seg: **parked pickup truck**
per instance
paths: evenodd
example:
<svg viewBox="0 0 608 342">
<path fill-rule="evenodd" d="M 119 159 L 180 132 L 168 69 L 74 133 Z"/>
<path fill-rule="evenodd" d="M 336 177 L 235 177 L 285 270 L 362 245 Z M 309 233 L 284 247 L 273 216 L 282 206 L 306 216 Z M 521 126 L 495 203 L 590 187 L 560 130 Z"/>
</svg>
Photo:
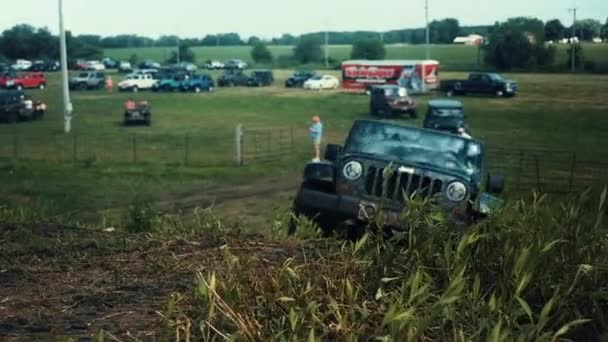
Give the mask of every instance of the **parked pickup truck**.
<svg viewBox="0 0 608 342">
<path fill-rule="evenodd" d="M 152 89 L 156 81 L 151 74 L 132 74 L 127 76 L 125 80 L 121 81 L 118 86 L 120 91 L 128 91 L 137 92 L 140 90 Z"/>
<path fill-rule="evenodd" d="M 460 95 L 464 95 L 468 93 L 472 93 L 491 94 L 500 97 L 511 97 L 516 95 L 518 91 L 518 86 L 517 82 L 503 79 L 501 76 L 495 73 L 471 73 L 467 80 L 442 80 L 441 87 L 447 96 Z"/>
<path fill-rule="evenodd" d="M 8 89 L 12 89 L 21 90 L 27 88 L 36 88 L 43 89 L 46 87 L 47 83 L 44 73 L 35 72 L 29 73 L 20 74 L 22 75 L 8 72 L 0 76 L 0 87 Z"/>
</svg>

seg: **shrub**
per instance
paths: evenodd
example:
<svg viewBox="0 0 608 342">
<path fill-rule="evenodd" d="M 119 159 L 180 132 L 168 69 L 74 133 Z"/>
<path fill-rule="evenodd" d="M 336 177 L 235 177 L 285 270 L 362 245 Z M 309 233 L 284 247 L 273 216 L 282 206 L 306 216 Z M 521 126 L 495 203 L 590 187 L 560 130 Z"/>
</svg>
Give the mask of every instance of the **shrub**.
<svg viewBox="0 0 608 342">
<path fill-rule="evenodd" d="M 351 58 L 356 59 L 379 60 L 383 60 L 386 54 L 386 50 L 383 42 L 377 39 L 368 39 L 364 40 L 360 40 L 355 42 L 352 47 Z"/>
<path fill-rule="evenodd" d="M 296 46 L 293 53 L 295 60 L 302 64 L 317 62 L 322 61 L 322 55 L 321 42 L 317 37 L 313 36 L 302 36 Z"/>
<path fill-rule="evenodd" d="M 265 63 L 267 64 L 272 62 L 273 60 L 273 56 L 269 49 L 268 48 L 263 42 L 258 40 L 253 43 L 253 46 L 251 52 L 252 59 L 257 63 Z"/>
<path fill-rule="evenodd" d="M 300 246 L 301 253 L 275 263 L 251 254 L 235 255 L 228 245 L 222 248 L 222 259 L 215 272 L 197 274 L 192 297 L 170 302 L 176 317 L 165 316 L 172 331 L 192 333 L 198 339 L 207 340 L 220 336 L 232 340 L 437 340 L 597 340 L 606 330 L 604 319 L 608 313 L 608 255 L 604 252 L 608 246 L 608 237 L 601 228 L 606 204 L 605 191 L 599 206 L 589 206 L 584 195 L 577 201 L 564 203 L 557 209 L 546 202 L 546 196 L 535 196 L 529 204 L 521 201 L 509 205 L 504 211 L 465 231 L 455 232 L 443 215 L 428 203 L 412 203 L 403 214 L 403 220 L 409 224 L 409 232 L 397 234 L 388 241 L 378 235 L 366 234 L 358 241 L 344 245 L 330 241 L 310 240 Z"/>
</svg>

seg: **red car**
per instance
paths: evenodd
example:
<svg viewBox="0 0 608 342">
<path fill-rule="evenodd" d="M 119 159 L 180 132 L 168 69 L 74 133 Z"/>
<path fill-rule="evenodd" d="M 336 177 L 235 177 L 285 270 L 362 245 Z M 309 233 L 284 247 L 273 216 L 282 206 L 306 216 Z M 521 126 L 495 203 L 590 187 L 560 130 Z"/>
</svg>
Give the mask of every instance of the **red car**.
<svg viewBox="0 0 608 342">
<path fill-rule="evenodd" d="M 9 73 L 5 73 L 0 76 L 0 88 L 14 89 L 21 90 L 27 88 L 34 88 L 43 89 L 46 87 L 47 83 L 44 73 L 27 73 L 21 74 Z"/>
</svg>

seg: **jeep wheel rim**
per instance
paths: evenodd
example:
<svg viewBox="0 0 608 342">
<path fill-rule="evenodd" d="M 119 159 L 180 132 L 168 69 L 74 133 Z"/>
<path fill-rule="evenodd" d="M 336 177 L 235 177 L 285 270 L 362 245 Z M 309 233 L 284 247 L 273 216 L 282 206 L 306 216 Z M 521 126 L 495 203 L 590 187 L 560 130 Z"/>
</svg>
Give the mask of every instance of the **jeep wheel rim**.
<svg viewBox="0 0 608 342">
<path fill-rule="evenodd" d="M 137 88 L 139 87 L 134 87 L 133 90 L 134 93 L 137 93 L 139 89 Z"/>
<path fill-rule="evenodd" d="M 496 92 L 496 94 L 498 97 L 502 97 L 503 96 L 503 92 L 499 90 L 499 91 Z"/>
<path fill-rule="evenodd" d="M 39 87 L 40 91 L 41 90 L 45 89 L 45 85 L 44 84 L 40 84 Z"/>
<path fill-rule="evenodd" d="M 201 89 L 198 87 L 196 87 L 195 90 L 196 93 L 200 93 Z"/>
</svg>

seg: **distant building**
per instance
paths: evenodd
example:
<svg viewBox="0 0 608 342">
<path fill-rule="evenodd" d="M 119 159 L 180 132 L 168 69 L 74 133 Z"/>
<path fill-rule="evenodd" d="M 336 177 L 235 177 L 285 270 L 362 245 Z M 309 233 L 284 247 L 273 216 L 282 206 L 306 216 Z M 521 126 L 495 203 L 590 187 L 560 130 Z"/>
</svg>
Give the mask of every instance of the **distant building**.
<svg viewBox="0 0 608 342">
<path fill-rule="evenodd" d="M 480 35 L 475 34 L 471 34 L 467 36 L 456 37 L 453 42 L 454 44 L 467 45 L 481 45 L 484 41 L 484 37 Z"/>
</svg>

